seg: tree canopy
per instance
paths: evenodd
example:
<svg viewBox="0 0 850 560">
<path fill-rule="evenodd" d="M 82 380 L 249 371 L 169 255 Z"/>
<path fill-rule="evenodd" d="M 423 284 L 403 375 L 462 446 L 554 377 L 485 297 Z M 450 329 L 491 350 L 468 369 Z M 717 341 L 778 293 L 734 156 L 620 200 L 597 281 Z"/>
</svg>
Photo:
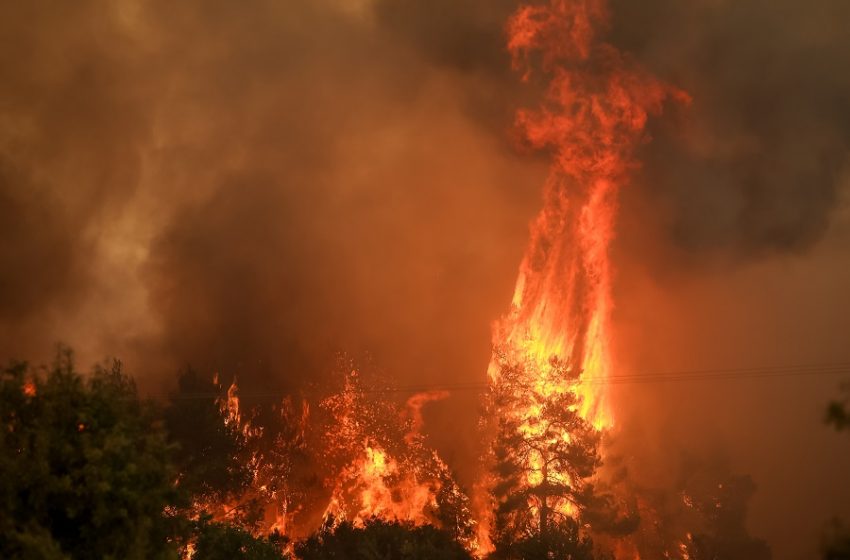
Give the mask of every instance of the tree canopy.
<svg viewBox="0 0 850 560">
<path fill-rule="evenodd" d="M 194 546 L 193 560 L 283 560 L 288 557 L 281 552 L 286 539 L 276 534 L 266 537 L 256 537 L 241 527 L 226 523 L 214 522 L 201 518 L 196 527 L 197 539 Z"/>
<path fill-rule="evenodd" d="M 408 523 L 370 518 L 361 527 L 345 520 L 334 527 L 333 519 L 326 527 L 304 541 L 296 545 L 295 550 L 297 557 L 302 560 L 471 560 L 471 555 L 448 533 L 430 525 L 418 526 Z"/>
<path fill-rule="evenodd" d="M 223 500 L 244 490 L 251 477 L 249 465 L 250 459 L 245 439 L 235 424 L 224 421 L 217 399 L 222 389 L 210 380 L 203 378 L 191 369 L 186 369 L 179 375 L 177 392 L 172 394 L 164 413 L 165 422 L 169 436 L 175 444 L 173 457 L 180 472 L 180 486 L 191 495 L 202 500 Z"/>
<path fill-rule="evenodd" d="M 0 372 L 0 421 L 3 427 L 0 447 L 0 556 L 7 558 L 141 559 L 176 558 L 171 539 L 177 528 L 177 520 L 165 511 L 181 502 L 174 484 L 176 473 L 168 459 L 171 450 L 154 406 L 139 400 L 133 381 L 122 372 L 118 361 L 108 368 L 99 368 L 86 380 L 74 370 L 70 351 L 61 351 L 52 367 L 44 373 L 34 372 L 24 364 L 14 364 Z"/>
</svg>

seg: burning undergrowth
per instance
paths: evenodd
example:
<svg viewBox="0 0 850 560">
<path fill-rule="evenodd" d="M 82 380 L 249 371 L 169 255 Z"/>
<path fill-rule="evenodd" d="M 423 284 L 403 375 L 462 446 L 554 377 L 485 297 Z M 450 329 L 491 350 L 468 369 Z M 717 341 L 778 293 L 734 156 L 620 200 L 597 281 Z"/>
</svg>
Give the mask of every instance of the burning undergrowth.
<svg viewBox="0 0 850 560">
<path fill-rule="evenodd" d="M 197 496 L 193 507 L 197 515 L 210 514 L 216 520 L 234 522 L 258 534 L 282 533 L 292 540 L 302 538 L 322 527 L 328 530 L 344 522 L 360 527 L 374 518 L 440 527 L 470 550 L 475 549 L 475 525 L 466 493 L 460 488 L 448 466 L 427 443 L 421 431 L 421 406 L 442 394 L 416 394 L 404 401 L 392 398 L 400 394 L 373 379 L 367 383 L 356 368 L 336 374 L 336 392 L 299 397 L 285 396 L 272 403 L 245 404 L 253 400 L 250 394 L 241 397 L 237 382 L 223 386 L 216 377 L 205 384 L 192 372 L 184 374 L 180 392 L 171 399 L 177 424 L 206 409 L 208 426 L 177 432 L 189 441 L 178 441 L 197 453 L 186 463 L 195 468 L 206 462 L 208 469 L 201 472 L 202 481 L 181 479 Z M 210 460 L 220 468 L 209 468 Z"/>
<path fill-rule="evenodd" d="M 330 421 L 326 426 L 327 454 L 325 458 L 331 477 L 326 480 L 325 487 L 331 490 L 330 502 L 323 515 L 330 520 L 345 519 L 361 522 L 370 517 L 409 521 L 419 524 L 431 524 L 447 530 L 460 541 L 471 546 L 474 527 L 466 496 L 456 483 L 450 470 L 435 451 L 428 446 L 423 436 L 418 430 L 421 426 L 421 408 L 423 399 L 434 395 L 420 394 L 409 398 L 404 408 L 384 398 L 369 397 L 356 370 L 345 376 L 344 390 L 323 400 L 320 406 L 327 414 Z"/>
</svg>

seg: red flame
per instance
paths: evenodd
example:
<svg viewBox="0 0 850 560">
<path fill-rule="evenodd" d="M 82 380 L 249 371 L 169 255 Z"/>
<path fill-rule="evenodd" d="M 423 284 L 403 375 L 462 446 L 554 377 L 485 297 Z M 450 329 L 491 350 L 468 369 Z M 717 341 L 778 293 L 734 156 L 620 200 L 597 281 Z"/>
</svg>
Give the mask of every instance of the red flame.
<svg viewBox="0 0 850 560">
<path fill-rule="evenodd" d="M 446 525 L 441 517 L 441 507 L 450 502 L 453 507 L 463 509 L 466 498 L 457 487 L 448 468 L 435 452 L 428 449 L 419 430 L 422 424 L 421 408 L 428 402 L 446 397 L 445 392 L 422 393 L 409 398 L 406 412 L 388 403 L 365 398 L 357 373 L 352 371 L 342 392 L 325 400 L 321 405 L 332 413 L 331 433 L 326 435 L 333 464 L 343 461 L 344 466 L 340 471 L 329 464 L 328 486 L 333 490 L 325 514 L 326 518 L 346 519 L 359 524 L 374 516 L 389 520 L 401 520 L 421 524 Z M 471 538 L 471 530 L 464 536 L 465 527 L 447 527 L 463 538 Z"/>
<path fill-rule="evenodd" d="M 27 380 L 23 386 L 23 394 L 28 397 L 35 397 L 37 393 L 37 389 L 35 383 L 31 380 Z"/>
</svg>

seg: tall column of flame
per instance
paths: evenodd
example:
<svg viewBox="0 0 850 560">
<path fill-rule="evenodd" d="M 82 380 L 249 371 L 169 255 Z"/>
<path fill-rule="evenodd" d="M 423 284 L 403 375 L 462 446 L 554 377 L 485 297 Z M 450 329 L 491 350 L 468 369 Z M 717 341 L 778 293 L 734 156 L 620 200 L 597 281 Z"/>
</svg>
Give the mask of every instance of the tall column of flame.
<svg viewBox="0 0 850 560">
<path fill-rule="evenodd" d="M 528 364 L 529 385 L 543 397 L 572 390 L 581 398 L 579 414 L 599 431 L 613 425 L 605 381 L 612 369 L 610 322 L 612 307 L 609 247 L 613 238 L 618 190 L 634 166 L 634 149 L 646 139 L 645 126 L 650 115 L 659 113 L 666 98 L 688 101 L 687 94 L 659 82 L 613 46 L 599 39 L 609 19 L 605 0 L 550 0 L 546 5 L 523 6 L 508 20 L 508 46 L 515 68 L 523 72 L 523 80 L 546 80 L 545 99 L 538 109 L 518 111 L 517 125 L 529 147 L 548 150 L 552 156 L 551 172 L 545 188 L 543 209 L 531 225 L 530 242 L 521 264 L 511 309 L 494 327 L 494 347 L 501 353 Z M 548 365 L 553 356 L 566 363 L 572 379 L 552 379 Z M 499 383 L 499 359 L 495 355 L 489 369 L 491 383 Z M 531 420 L 540 412 L 533 408 L 511 411 L 520 419 Z"/>
</svg>

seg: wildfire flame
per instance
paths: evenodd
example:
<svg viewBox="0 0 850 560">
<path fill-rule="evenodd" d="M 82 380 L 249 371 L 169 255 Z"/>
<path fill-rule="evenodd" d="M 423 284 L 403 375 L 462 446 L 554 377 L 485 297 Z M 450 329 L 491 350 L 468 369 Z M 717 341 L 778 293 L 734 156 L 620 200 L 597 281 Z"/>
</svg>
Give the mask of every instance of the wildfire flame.
<svg viewBox="0 0 850 560">
<path fill-rule="evenodd" d="M 551 0 L 547 4 L 521 7 L 508 21 L 508 45 L 515 69 L 522 71 L 522 80 L 546 79 L 545 100 L 538 109 L 521 109 L 517 114 L 517 125 L 530 148 L 548 150 L 552 156 L 550 175 L 545 186 L 543 208 L 530 226 L 530 242 L 520 266 L 510 311 L 495 324 L 493 333 L 494 355 L 488 370 L 491 386 L 499 386 L 503 361 L 526 364 L 526 383 L 536 398 L 522 400 L 522 405 L 507 412 L 515 418 L 525 438 L 537 435 L 542 404 L 569 391 L 577 395 L 578 414 L 599 432 L 612 427 L 614 420 L 608 400 L 606 381 L 612 370 L 610 319 L 612 309 L 610 247 L 614 234 L 618 190 L 635 166 L 634 149 L 648 138 L 644 131 L 649 116 L 660 113 L 667 98 L 687 102 L 688 94 L 659 82 L 613 46 L 599 39 L 609 17 L 605 0 Z M 526 485 L 540 483 L 541 459 L 532 455 L 525 466 Z M 548 475 L 569 484 L 566 472 Z M 566 371 L 551 367 L 553 358 L 566 365 Z M 568 442 L 571 435 L 565 427 L 558 437 Z M 569 502 L 561 505 L 564 513 L 571 514 Z"/>
<path fill-rule="evenodd" d="M 419 430 L 422 424 L 421 408 L 428 402 L 447 397 L 446 392 L 432 392 L 413 395 L 407 402 L 407 410 L 401 410 L 387 403 L 366 402 L 357 372 L 353 371 L 347 376 L 344 390 L 321 403 L 332 415 L 331 432 L 326 437 L 334 463 L 343 458 L 344 466 L 340 472 L 331 467 L 328 485 L 332 488 L 331 497 L 324 515 L 326 523 L 344 519 L 360 524 L 372 517 L 441 526 L 451 531 L 463 542 L 472 547 L 471 517 L 465 504 L 467 499 L 456 485 L 447 466 L 434 451 L 428 449 Z"/>
<path fill-rule="evenodd" d="M 23 394 L 28 397 L 35 397 L 37 393 L 37 388 L 35 384 L 32 380 L 27 380 L 23 386 Z"/>
<path fill-rule="evenodd" d="M 615 231 L 618 192 L 636 165 L 635 148 L 648 139 L 644 129 L 650 116 L 660 113 L 666 100 L 689 101 L 688 95 L 655 79 L 631 59 L 600 38 L 608 22 L 606 0 L 550 0 L 546 4 L 520 7 L 508 21 L 508 48 L 523 80 L 545 84 L 545 97 L 539 108 L 519 110 L 515 121 L 528 148 L 549 150 L 553 159 L 541 210 L 530 226 L 530 242 L 522 260 L 509 312 L 493 325 L 493 354 L 487 374 L 494 394 L 508 386 L 522 388 L 514 406 L 499 410 L 522 440 L 546 439 L 545 444 L 569 446 L 577 435 L 575 426 L 554 429 L 541 416 L 559 402 L 596 435 L 615 425 L 606 386 L 613 364 L 610 317 L 612 312 L 610 247 Z M 426 403 L 447 396 L 443 392 L 423 393 L 409 399 L 407 413 L 376 399 L 365 401 L 357 372 L 351 371 L 341 392 L 324 399 L 319 408 L 331 417 L 319 447 L 326 473 L 323 523 L 346 519 L 360 524 L 371 517 L 435 524 L 451 530 L 469 548 L 484 553 L 490 548 L 488 532 L 493 521 L 493 504 L 476 496 L 476 522 L 471 517 L 468 498 L 457 487 L 446 464 L 423 443 L 421 409 Z M 269 526 L 288 530 L 298 506 L 292 507 L 288 479 L 274 487 L 262 473 L 268 458 L 255 456 L 254 492 L 277 500 L 277 514 Z M 568 487 L 578 483 L 567 469 L 553 470 L 540 451 L 526 454 L 521 483 L 528 487 Z M 219 404 L 226 424 L 239 427 L 247 439 L 259 437 L 263 430 L 253 427 L 242 409 L 235 380 Z M 538 491 L 538 507 L 572 518 L 577 515 L 575 504 L 567 498 L 548 501 L 549 495 Z M 295 448 L 306 451 L 305 432 L 310 408 L 303 401 L 300 432 L 287 440 Z M 512 370 L 514 378 L 506 381 L 504 364 L 522 364 Z M 290 403 L 281 410 L 295 412 Z"/>
</svg>

